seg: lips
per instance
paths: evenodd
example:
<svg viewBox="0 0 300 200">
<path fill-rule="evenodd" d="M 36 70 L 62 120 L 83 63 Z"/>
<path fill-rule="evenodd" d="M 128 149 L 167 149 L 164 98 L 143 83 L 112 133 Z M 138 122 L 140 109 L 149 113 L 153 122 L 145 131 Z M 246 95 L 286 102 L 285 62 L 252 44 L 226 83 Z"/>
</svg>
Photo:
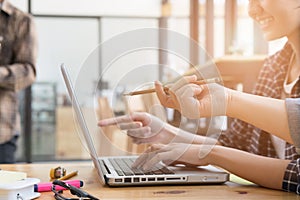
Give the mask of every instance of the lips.
<svg viewBox="0 0 300 200">
<path fill-rule="evenodd" d="M 266 27 L 270 25 L 269 24 L 275 19 L 272 17 L 256 17 L 256 19 L 258 22 L 262 27 Z"/>
</svg>

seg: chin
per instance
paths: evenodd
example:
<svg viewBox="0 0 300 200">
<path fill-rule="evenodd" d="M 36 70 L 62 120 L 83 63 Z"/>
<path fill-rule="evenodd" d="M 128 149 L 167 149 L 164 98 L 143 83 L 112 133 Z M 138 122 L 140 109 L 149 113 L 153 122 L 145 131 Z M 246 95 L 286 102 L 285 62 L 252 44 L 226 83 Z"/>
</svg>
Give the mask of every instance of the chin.
<svg viewBox="0 0 300 200">
<path fill-rule="evenodd" d="M 264 36 L 265 40 L 270 41 L 276 40 L 282 38 L 286 36 L 284 35 L 280 35 L 278 34 L 274 35 L 276 34 L 265 33 Z"/>
</svg>

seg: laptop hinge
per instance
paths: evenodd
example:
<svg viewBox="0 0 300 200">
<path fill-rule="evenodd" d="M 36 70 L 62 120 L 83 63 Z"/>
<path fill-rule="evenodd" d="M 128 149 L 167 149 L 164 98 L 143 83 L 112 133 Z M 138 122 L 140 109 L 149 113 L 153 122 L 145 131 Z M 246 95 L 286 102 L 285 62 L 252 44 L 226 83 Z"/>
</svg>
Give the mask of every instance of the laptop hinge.
<svg viewBox="0 0 300 200">
<path fill-rule="evenodd" d="M 111 174 L 110 170 L 109 169 L 106 165 L 102 159 L 100 162 L 99 160 L 101 169 L 104 173 L 105 174 Z"/>
</svg>

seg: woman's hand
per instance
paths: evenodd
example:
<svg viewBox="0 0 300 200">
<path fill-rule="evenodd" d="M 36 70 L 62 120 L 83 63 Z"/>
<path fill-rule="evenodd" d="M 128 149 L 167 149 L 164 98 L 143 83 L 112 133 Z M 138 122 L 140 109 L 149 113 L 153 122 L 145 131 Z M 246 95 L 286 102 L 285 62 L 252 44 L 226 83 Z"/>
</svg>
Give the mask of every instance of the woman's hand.
<svg viewBox="0 0 300 200">
<path fill-rule="evenodd" d="M 173 143 L 168 145 L 160 144 L 154 144 L 149 147 L 135 162 L 132 167 L 141 169 L 146 171 L 151 170 L 154 166 L 160 162 L 162 162 L 167 165 L 171 165 L 175 162 L 178 163 L 182 163 L 195 166 L 199 166 L 208 165 L 209 163 L 208 157 L 209 153 L 206 153 L 206 155 L 201 157 L 201 151 L 207 151 L 209 145 L 200 145 L 181 143 Z M 210 146 L 211 149 L 214 146 Z"/>
<path fill-rule="evenodd" d="M 138 144 L 147 143 L 161 143 L 166 144 L 172 141 L 172 140 L 177 134 L 172 132 L 167 129 L 168 124 L 160 119 L 148 113 L 142 112 L 136 112 L 129 115 L 126 115 L 114 118 L 105 119 L 98 121 L 98 126 L 102 126 L 117 125 L 122 130 L 127 130 L 127 135 L 131 137 L 134 143 Z"/>
<path fill-rule="evenodd" d="M 155 86 L 158 98 L 163 106 L 176 109 L 184 116 L 192 119 L 196 119 L 202 117 L 218 116 L 222 115 L 226 115 L 226 110 L 231 93 L 231 90 L 220 85 L 215 83 L 208 84 L 202 85 L 198 85 L 190 83 L 197 80 L 197 76 L 185 76 L 170 87 L 168 93 L 164 92 L 162 85 L 158 82 L 155 83 Z"/>
</svg>

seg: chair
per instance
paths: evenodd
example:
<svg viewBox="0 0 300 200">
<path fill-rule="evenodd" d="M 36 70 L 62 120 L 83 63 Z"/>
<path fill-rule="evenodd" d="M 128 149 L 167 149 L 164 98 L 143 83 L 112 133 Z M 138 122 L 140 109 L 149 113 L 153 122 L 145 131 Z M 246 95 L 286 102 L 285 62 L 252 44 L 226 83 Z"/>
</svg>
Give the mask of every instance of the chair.
<svg viewBox="0 0 300 200">
<path fill-rule="evenodd" d="M 127 135 L 119 129 L 116 125 L 111 125 L 113 126 L 101 127 L 100 149 L 101 155 L 118 155 L 122 154 L 126 155 L 128 150 L 127 147 Z M 115 117 L 112 109 L 107 98 L 108 97 L 99 97 L 98 100 L 97 114 L 98 120 L 103 119 Z"/>
<path fill-rule="evenodd" d="M 215 63 L 220 72 L 222 79 L 223 77 L 224 85 L 227 87 L 235 89 L 238 84 L 242 85 L 242 91 L 245 92 L 250 93 L 253 89 L 258 76 L 258 74 L 263 65 L 264 59 L 267 57 L 264 55 L 259 55 L 255 56 L 248 57 L 242 56 L 225 56 L 215 60 Z"/>
</svg>

